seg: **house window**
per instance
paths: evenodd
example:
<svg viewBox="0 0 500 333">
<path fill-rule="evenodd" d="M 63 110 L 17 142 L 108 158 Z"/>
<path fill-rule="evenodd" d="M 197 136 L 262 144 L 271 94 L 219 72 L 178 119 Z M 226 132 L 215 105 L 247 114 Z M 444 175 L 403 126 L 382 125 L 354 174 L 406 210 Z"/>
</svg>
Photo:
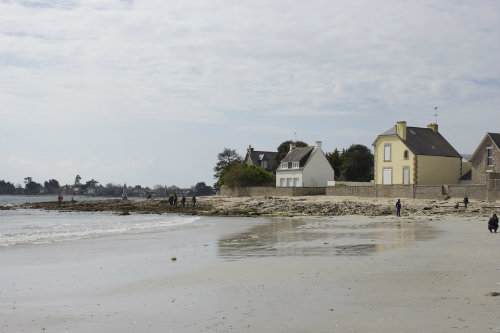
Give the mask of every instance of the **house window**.
<svg viewBox="0 0 500 333">
<path fill-rule="evenodd" d="M 409 159 L 409 154 L 408 150 L 405 150 L 404 153 L 404 158 L 405 160 Z"/>
<path fill-rule="evenodd" d="M 282 162 L 282 167 L 281 165 L 282 169 L 288 169 L 288 162 Z"/>
<path fill-rule="evenodd" d="M 487 166 L 493 166 L 493 152 L 492 147 L 488 147 L 486 148 L 487 156 Z"/>
<path fill-rule="evenodd" d="M 403 184 L 405 185 L 409 185 L 410 183 L 410 174 L 409 170 L 411 170 L 407 167 L 404 167 L 403 170 Z"/>
<path fill-rule="evenodd" d="M 391 146 L 390 144 L 386 144 L 384 147 L 384 161 L 391 161 Z"/>
<path fill-rule="evenodd" d="M 299 162 L 292 162 L 292 168 L 295 169 L 299 168 Z"/>
<path fill-rule="evenodd" d="M 262 162 L 261 160 L 261 167 L 265 169 L 267 169 L 267 160 L 263 160 Z"/>
<path fill-rule="evenodd" d="M 383 179 L 382 184 L 387 185 L 391 185 L 392 183 L 392 169 L 390 168 L 384 168 L 383 171 L 383 175 L 382 173 Z"/>
</svg>

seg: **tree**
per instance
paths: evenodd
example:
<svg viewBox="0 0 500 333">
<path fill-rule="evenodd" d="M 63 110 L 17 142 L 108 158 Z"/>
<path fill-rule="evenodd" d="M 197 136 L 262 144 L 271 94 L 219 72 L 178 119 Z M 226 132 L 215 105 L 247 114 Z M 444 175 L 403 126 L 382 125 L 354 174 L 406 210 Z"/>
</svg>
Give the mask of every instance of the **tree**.
<svg viewBox="0 0 500 333">
<path fill-rule="evenodd" d="M 59 191 L 60 187 L 60 185 L 58 181 L 54 179 L 50 179 L 49 181 L 45 181 L 44 183 L 44 187 L 47 194 L 48 193 L 53 194 Z"/>
<path fill-rule="evenodd" d="M 337 147 L 334 151 L 325 155 L 330 164 L 334 170 L 335 174 L 335 178 L 339 180 L 341 175 L 340 171 L 344 160 L 344 155 L 342 154 L 346 151 L 344 149 L 342 153 L 338 151 Z"/>
<path fill-rule="evenodd" d="M 42 189 L 42 185 L 33 181 L 32 178 L 33 177 L 26 177 L 24 180 L 25 184 L 24 193 L 27 194 L 40 194 L 40 190 Z"/>
<path fill-rule="evenodd" d="M 201 196 L 214 195 L 215 193 L 214 187 L 208 186 L 203 182 L 199 182 L 194 186 L 193 193 L 196 196 Z"/>
<path fill-rule="evenodd" d="M 74 184 L 76 185 L 74 186 L 79 186 L 80 184 L 81 179 L 80 175 L 77 175 L 75 178 Z"/>
<path fill-rule="evenodd" d="M 5 182 L 4 180 L 0 180 L 0 194 L 15 194 L 16 190 L 14 184 L 13 184 L 9 182 Z"/>
<path fill-rule="evenodd" d="M 228 148 L 225 147 L 223 151 L 217 155 L 218 162 L 214 168 L 215 173 L 214 176 L 215 179 L 220 179 L 221 173 L 233 162 L 242 162 L 243 160 L 241 156 L 236 152 L 236 150 Z"/>
<path fill-rule="evenodd" d="M 269 172 L 262 168 L 252 165 L 248 165 L 244 163 L 233 163 L 223 176 L 223 184 L 232 187 L 237 186 L 241 187 L 250 186 L 267 186 L 275 184 L 275 175 Z"/>
<path fill-rule="evenodd" d="M 279 145 L 277 149 L 278 153 L 275 157 L 275 159 L 273 167 L 273 171 L 276 172 L 276 171 L 279 166 L 282 159 L 287 155 L 290 150 L 290 144 L 292 144 L 296 147 L 304 147 L 308 146 L 308 144 L 302 141 L 297 141 L 287 140 Z"/>
<path fill-rule="evenodd" d="M 359 144 L 352 144 L 342 155 L 344 160 L 340 171 L 342 179 L 349 181 L 367 182 L 373 180 L 373 169 L 374 157 L 370 150 L 366 146 Z"/>
<path fill-rule="evenodd" d="M 97 180 L 93 179 L 90 180 L 85 183 L 86 184 L 82 186 L 82 190 L 85 191 L 85 190 L 95 188 L 98 183 L 100 183 Z"/>
</svg>

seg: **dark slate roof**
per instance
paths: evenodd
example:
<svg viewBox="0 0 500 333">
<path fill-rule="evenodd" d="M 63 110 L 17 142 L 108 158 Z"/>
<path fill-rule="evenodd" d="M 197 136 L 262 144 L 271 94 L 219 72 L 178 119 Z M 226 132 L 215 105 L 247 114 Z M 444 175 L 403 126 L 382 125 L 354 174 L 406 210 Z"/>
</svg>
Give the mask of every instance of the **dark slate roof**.
<svg viewBox="0 0 500 333">
<path fill-rule="evenodd" d="M 413 154 L 417 155 L 440 156 L 461 158 L 461 156 L 446 140 L 440 133 L 436 132 L 429 128 L 407 127 L 406 137 L 406 141 L 403 141 Z M 396 125 L 390 129 L 379 136 L 397 135 Z"/>
<path fill-rule="evenodd" d="M 487 134 L 489 135 L 492 140 L 496 145 L 499 149 L 500 147 L 500 133 L 492 133 L 488 132 Z"/>
<path fill-rule="evenodd" d="M 251 160 L 253 165 L 259 166 L 261 165 L 260 161 L 265 160 L 267 160 L 269 169 L 271 169 L 274 163 L 275 158 L 277 154 L 277 152 L 262 151 L 255 151 L 254 149 L 250 155 Z"/>
<path fill-rule="evenodd" d="M 281 162 L 294 162 L 299 161 L 299 167 L 304 167 L 308 160 L 311 154 L 315 147 L 309 146 L 305 147 L 297 147 L 292 150 L 283 158 Z"/>
</svg>

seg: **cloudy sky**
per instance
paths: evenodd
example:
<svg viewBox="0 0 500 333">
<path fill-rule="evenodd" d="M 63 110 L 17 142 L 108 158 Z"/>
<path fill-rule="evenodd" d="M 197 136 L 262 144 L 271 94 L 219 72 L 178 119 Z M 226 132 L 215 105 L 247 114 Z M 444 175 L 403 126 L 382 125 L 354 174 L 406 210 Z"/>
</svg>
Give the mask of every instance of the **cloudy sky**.
<svg viewBox="0 0 500 333">
<path fill-rule="evenodd" d="M 29 175 L 39 183 L 55 177 L 61 183 L 72 183 L 77 173 L 85 181 L 94 178 L 103 183 L 191 186 L 200 181 L 213 185 L 213 170 L 218 154 L 226 147 L 237 149 L 243 157 L 249 144 L 259 150 L 275 150 L 282 141 L 296 138 L 311 144 L 321 139 L 325 152 L 359 143 L 370 147 L 376 137 L 400 120 L 406 120 L 409 126 L 424 127 L 434 120 L 434 107 L 438 105 L 440 133 L 461 153 L 472 153 L 487 131 L 500 133 L 500 1 L 425 0 L 413 1 L 389 0 L 263 1 L 73 0 L 0 0 L 0 178 L 17 184 Z"/>
</svg>

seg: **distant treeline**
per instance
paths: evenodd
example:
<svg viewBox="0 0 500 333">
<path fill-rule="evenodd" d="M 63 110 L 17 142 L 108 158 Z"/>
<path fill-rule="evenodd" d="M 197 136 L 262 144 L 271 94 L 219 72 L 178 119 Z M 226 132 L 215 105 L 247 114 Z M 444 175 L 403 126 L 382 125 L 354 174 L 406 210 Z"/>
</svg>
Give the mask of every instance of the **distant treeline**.
<svg viewBox="0 0 500 333">
<path fill-rule="evenodd" d="M 4 180 L 0 180 L 0 194 L 19 195 L 37 195 L 50 194 L 100 196 L 121 197 L 125 186 L 128 197 L 145 197 L 149 195 L 154 196 L 168 196 L 174 194 L 182 194 L 188 196 L 199 196 L 212 195 L 216 193 L 215 189 L 211 186 L 207 186 L 204 182 L 200 182 L 189 188 L 181 188 L 174 185 L 170 186 L 165 186 L 157 185 L 152 189 L 148 187 L 142 187 L 141 185 L 129 186 L 109 183 L 105 185 L 101 185 L 97 180 L 92 179 L 84 183 L 81 182 L 81 178 L 78 174 L 75 179 L 75 183 L 70 185 L 60 185 L 56 179 L 51 179 L 42 183 L 38 183 L 30 177 L 24 178 L 24 187 L 19 184 L 16 186 L 12 183 Z"/>
</svg>

